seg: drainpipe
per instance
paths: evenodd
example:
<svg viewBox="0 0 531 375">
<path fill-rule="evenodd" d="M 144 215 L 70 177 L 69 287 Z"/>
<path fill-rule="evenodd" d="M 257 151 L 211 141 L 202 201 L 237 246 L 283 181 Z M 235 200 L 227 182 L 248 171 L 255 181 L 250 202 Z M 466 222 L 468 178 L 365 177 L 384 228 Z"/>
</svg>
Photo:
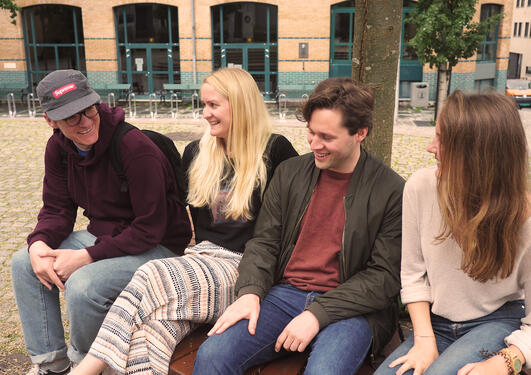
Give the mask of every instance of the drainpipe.
<svg viewBox="0 0 531 375">
<path fill-rule="evenodd" d="M 193 84 L 196 84 L 197 82 L 196 51 L 196 40 L 195 42 L 196 37 L 195 16 L 195 0 L 191 0 L 192 22 L 192 49 L 193 77 Z"/>
</svg>

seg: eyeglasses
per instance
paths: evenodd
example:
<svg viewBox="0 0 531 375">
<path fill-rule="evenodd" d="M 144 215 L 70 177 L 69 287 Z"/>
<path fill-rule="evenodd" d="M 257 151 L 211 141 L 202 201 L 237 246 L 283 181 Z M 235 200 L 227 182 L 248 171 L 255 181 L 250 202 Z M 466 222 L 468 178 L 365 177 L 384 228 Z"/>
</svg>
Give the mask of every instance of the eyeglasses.
<svg viewBox="0 0 531 375">
<path fill-rule="evenodd" d="M 64 120 L 68 125 L 73 127 L 78 125 L 80 124 L 82 115 L 90 119 L 95 118 L 98 114 L 98 109 L 97 105 L 93 105 L 69 117 Z"/>
</svg>

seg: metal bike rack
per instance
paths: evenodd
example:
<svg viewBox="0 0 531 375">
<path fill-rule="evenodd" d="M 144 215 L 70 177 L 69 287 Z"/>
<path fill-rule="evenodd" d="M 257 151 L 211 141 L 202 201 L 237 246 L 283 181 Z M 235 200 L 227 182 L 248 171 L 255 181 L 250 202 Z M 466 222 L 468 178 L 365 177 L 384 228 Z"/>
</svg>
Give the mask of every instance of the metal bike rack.
<svg viewBox="0 0 531 375">
<path fill-rule="evenodd" d="M 278 107 L 279 119 L 281 120 L 285 120 L 287 111 L 287 102 L 286 95 L 284 94 L 279 94 L 278 99 Z"/>
<path fill-rule="evenodd" d="M 191 97 L 192 101 L 192 114 L 194 119 L 198 119 L 199 117 L 200 108 L 199 101 L 199 96 L 197 92 L 195 90 Z"/>
<path fill-rule="evenodd" d="M 170 97 L 171 115 L 173 119 L 176 119 L 178 115 L 178 96 L 176 93 L 172 93 Z"/>
<path fill-rule="evenodd" d="M 8 94 L 7 95 L 7 99 L 8 107 L 9 117 L 14 118 L 16 115 L 16 107 L 14 93 L 10 93 Z"/>
<path fill-rule="evenodd" d="M 149 107 L 151 118 L 153 119 L 157 117 L 157 96 L 155 93 L 151 93 L 150 95 L 149 93 Z"/>
<path fill-rule="evenodd" d="M 34 95 L 33 93 L 28 93 L 27 97 L 28 115 L 31 118 L 35 118 L 36 116 L 36 109 Z"/>
<path fill-rule="evenodd" d="M 112 92 L 110 92 L 107 96 L 107 100 L 109 107 L 115 107 L 116 105 L 115 98 L 115 94 Z"/>
<path fill-rule="evenodd" d="M 137 109 L 136 106 L 136 94 L 131 92 L 128 97 L 129 115 L 130 118 L 136 118 Z"/>
</svg>

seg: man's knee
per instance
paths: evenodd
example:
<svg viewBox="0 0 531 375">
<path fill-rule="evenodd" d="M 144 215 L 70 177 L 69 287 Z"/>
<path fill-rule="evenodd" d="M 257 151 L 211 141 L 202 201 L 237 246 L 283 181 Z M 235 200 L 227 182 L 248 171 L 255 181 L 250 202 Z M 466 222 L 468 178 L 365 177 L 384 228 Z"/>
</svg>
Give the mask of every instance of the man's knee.
<svg viewBox="0 0 531 375">
<path fill-rule="evenodd" d="M 33 272 L 33 270 L 29 256 L 27 247 L 25 247 L 20 249 L 13 255 L 11 263 L 12 277 L 14 278 L 19 275 L 28 273 L 29 271 Z"/>
<path fill-rule="evenodd" d="M 85 272 L 78 272 L 81 270 L 78 270 L 69 277 L 65 284 L 65 299 L 68 310 L 72 313 L 87 313 L 90 311 L 101 313 L 105 313 L 113 302 L 106 296 L 102 290 L 105 286 L 101 281 Z M 107 284 L 112 281 L 107 280 Z"/>
<path fill-rule="evenodd" d="M 233 369 L 238 365 L 230 360 L 236 358 L 236 356 L 230 345 L 228 345 L 219 340 L 220 337 L 216 335 L 208 339 L 199 347 L 194 364 L 195 373 L 200 374 L 205 374 L 212 373 L 216 370 L 223 372 L 222 370 L 229 368 Z M 209 368 L 211 372 L 208 371 Z"/>
</svg>

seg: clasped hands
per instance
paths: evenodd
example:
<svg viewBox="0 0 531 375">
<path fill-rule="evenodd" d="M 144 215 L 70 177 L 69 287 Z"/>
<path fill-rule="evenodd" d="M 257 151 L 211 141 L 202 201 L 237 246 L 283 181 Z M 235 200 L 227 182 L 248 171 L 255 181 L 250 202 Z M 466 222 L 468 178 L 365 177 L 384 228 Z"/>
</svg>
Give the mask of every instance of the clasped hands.
<svg viewBox="0 0 531 375">
<path fill-rule="evenodd" d="M 309 311 L 304 311 L 290 321 L 290 322 L 279 335 L 275 344 L 275 351 L 279 351 L 283 348 L 288 351 L 296 351 L 303 352 L 319 331 L 319 324 L 317 318 Z M 243 319 L 249 319 L 248 330 L 251 335 L 255 334 L 257 322 L 260 310 L 260 303 L 259 296 L 255 294 L 245 294 L 228 307 L 209 332 L 208 336 L 222 333 L 231 326 Z"/>
<path fill-rule="evenodd" d="M 65 290 L 64 282 L 68 279 L 73 272 L 85 265 L 93 262 L 86 249 L 77 250 L 67 249 L 52 249 L 42 241 L 36 241 L 29 249 L 29 255 L 31 264 L 34 272 L 39 281 L 51 291 L 53 284 L 62 290 Z"/>
</svg>

